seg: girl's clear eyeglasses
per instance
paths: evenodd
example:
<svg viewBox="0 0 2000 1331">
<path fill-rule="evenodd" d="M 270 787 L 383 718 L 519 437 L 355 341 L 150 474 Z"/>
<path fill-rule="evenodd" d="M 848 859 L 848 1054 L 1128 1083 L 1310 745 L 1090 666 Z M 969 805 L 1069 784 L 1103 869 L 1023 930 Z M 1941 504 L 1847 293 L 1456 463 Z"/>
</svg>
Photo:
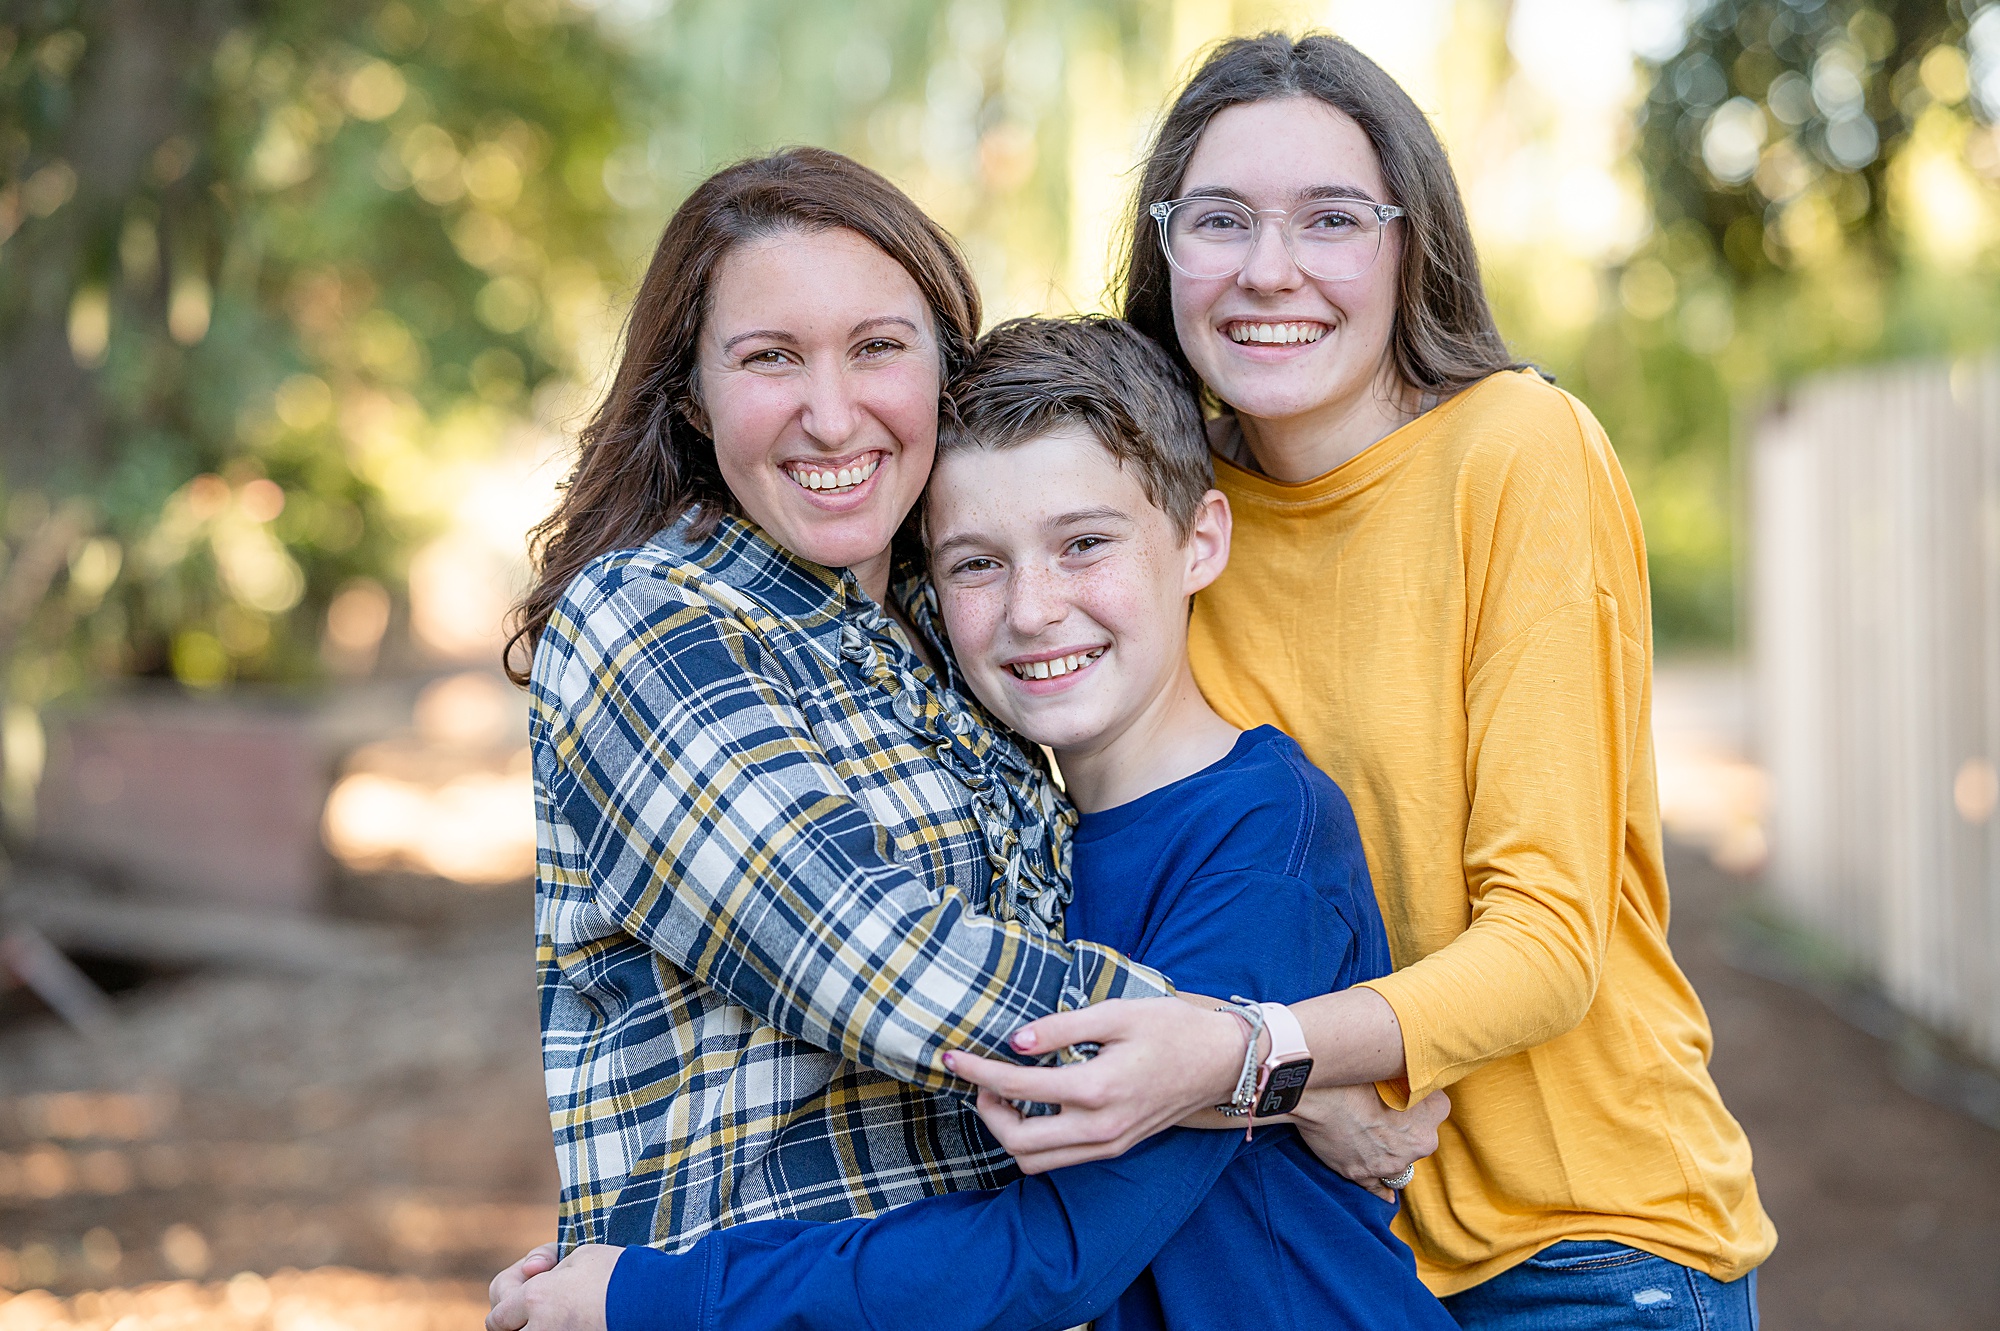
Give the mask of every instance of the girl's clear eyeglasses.
<svg viewBox="0 0 2000 1331">
<path fill-rule="evenodd" d="M 1281 239 L 1293 263 L 1308 276 L 1323 281 L 1347 281 L 1367 272 L 1379 254 L 1386 224 L 1407 214 L 1403 208 L 1350 198 L 1315 199 L 1290 210 L 1253 210 L 1233 199 L 1196 196 L 1150 204 L 1149 213 L 1158 222 L 1161 245 L 1172 267 L 1187 277 L 1203 279 L 1234 277 L 1252 257 L 1266 217 L 1282 219 Z"/>
</svg>

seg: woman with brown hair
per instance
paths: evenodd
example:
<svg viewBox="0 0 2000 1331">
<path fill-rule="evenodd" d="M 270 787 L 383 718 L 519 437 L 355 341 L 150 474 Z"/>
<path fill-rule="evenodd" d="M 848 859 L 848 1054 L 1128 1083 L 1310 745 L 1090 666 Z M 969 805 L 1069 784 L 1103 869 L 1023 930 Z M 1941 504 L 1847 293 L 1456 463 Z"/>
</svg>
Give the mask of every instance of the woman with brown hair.
<svg viewBox="0 0 2000 1331">
<path fill-rule="evenodd" d="M 1748 1144 L 1708 1078 L 1709 1025 L 1666 944 L 1668 902 L 1650 735 L 1651 635 L 1643 534 L 1615 453 L 1585 407 L 1512 359 L 1492 322 L 1456 182 L 1429 122 L 1394 81 L 1343 41 L 1270 35 L 1225 43 L 1197 71 L 1167 114 L 1142 173 L 1125 276 L 1126 315 L 1195 373 L 1217 411 L 1210 435 L 1236 524 L 1231 566 L 1197 601 L 1190 645 L 1201 690 L 1231 724 L 1285 729 L 1351 798 L 1398 967 L 1396 974 L 1293 1007 L 1314 1059 L 1301 1127 L 1322 1157 L 1357 1177 L 1389 1167 L 1372 1143 L 1395 1131 L 1398 1109 L 1450 1088 L 1452 1110 L 1435 1156 L 1385 1183 L 1407 1188 L 1399 1224 L 1428 1283 L 1464 1327 L 1754 1327 L 1754 1272 L 1776 1240 L 1757 1198 Z M 1082 1068 L 1032 1069 L 962 1057 L 953 1066 L 1002 1097 L 1064 1103 L 1064 1114 L 1024 1121 L 988 1097 L 987 1123 L 1030 1172 L 1117 1152 L 1139 1136 L 1215 1101 L 1205 1040 L 1171 1004 L 1109 1004 L 1036 1023 L 1013 1041 L 1024 1052 L 1101 1041 L 1106 1052 Z M 1179 1048 L 1190 1057 L 1185 1076 L 1156 1076 L 1153 1050 Z"/>
<path fill-rule="evenodd" d="M 726 168 L 699 186 L 668 223 L 634 304 L 622 360 L 554 514 L 537 530 L 536 581 L 520 610 L 514 678 L 529 685 L 538 818 L 537 949 L 547 1087 L 561 1177 L 560 1242 L 685 1246 L 706 1231 L 751 1218 L 835 1219 L 872 1214 L 918 1196 L 996 1185 L 1008 1169 L 961 1098 L 927 1094 L 951 1083 L 938 1056 L 948 1046 L 994 1050 L 1024 1021 L 1099 999 L 1169 993 L 1163 978 L 1106 949 L 1060 940 L 1070 814 L 1040 764 L 961 693 L 914 571 L 899 560 L 896 537 L 931 472 L 944 381 L 968 356 L 980 322 L 977 289 L 953 242 L 904 195 L 878 175 L 833 152 L 799 148 Z"/>
</svg>

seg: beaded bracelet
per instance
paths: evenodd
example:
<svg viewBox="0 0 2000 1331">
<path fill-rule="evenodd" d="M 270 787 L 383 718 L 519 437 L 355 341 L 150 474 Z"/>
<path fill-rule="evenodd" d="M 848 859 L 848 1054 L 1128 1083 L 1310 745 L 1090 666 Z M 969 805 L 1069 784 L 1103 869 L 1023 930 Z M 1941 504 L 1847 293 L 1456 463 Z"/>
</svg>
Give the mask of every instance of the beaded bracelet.
<svg viewBox="0 0 2000 1331">
<path fill-rule="evenodd" d="M 1244 1117 L 1249 1115 L 1255 1103 L 1261 1071 L 1257 1055 L 1259 1038 L 1265 1025 L 1265 1017 L 1260 1007 L 1247 1001 L 1218 1007 L 1216 1011 L 1232 1013 L 1246 1024 L 1248 1035 L 1243 1065 L 1231 1101 L 1215 1106 L 1216 1112 L 1231 1117 Z"/>
</svg>

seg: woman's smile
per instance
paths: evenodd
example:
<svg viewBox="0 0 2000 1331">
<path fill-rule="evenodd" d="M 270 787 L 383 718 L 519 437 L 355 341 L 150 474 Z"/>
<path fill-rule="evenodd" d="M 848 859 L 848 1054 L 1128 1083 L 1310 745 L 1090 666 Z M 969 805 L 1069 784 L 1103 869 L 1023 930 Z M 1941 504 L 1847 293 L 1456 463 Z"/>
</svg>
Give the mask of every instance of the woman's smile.
<svg viewBox="0 0 2000 1331">
<path fill-rule="evenodd" d="M 780 463 L 780 469 L 815 501 L 824 504 L 829 500 L 860 495 L 887 455 L 881 450 L 871 450 L 856 456 L 837 459 L 802 459 Z"/>
<path fill-rule="evenodd" d="M 1223 321 L 1220 332 L 1231 341 L 1239 345 L 1262 346 L 1312 345 L 1320 341 L 1330 330 L 1328 323 L 1316 320 L 1294 320 L 1235 318 Z"/>
</svg>

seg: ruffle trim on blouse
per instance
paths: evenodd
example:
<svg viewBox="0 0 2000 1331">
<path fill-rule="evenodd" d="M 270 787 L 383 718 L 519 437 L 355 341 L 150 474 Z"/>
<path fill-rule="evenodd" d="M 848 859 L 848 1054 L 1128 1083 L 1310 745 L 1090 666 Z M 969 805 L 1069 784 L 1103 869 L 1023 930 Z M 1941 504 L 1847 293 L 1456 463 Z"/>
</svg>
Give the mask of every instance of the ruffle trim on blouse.
<svg viewBox="0 0 2000 1331">
<path fill-rule="evenodd" d="M 893 713 L 970 791 L 992 874 L 989 910 L 996 918 L 1021 923 L 1060 938 L 1062 914 L 1071 897 L 1069 876 L 1071 839 L 1078 816 L 1058 794 L 1048 775 L 979 719 L 953 689 L 929 687 L 916 673 L 915 655 L 899 640 L 887 614 L 856 586 L 850 589 L 840 631 L 840 653 L 890 698 Z M 943 644 L 931 595 L 911 596 L 909 609 L 932 641 Z"/>
</svg>

